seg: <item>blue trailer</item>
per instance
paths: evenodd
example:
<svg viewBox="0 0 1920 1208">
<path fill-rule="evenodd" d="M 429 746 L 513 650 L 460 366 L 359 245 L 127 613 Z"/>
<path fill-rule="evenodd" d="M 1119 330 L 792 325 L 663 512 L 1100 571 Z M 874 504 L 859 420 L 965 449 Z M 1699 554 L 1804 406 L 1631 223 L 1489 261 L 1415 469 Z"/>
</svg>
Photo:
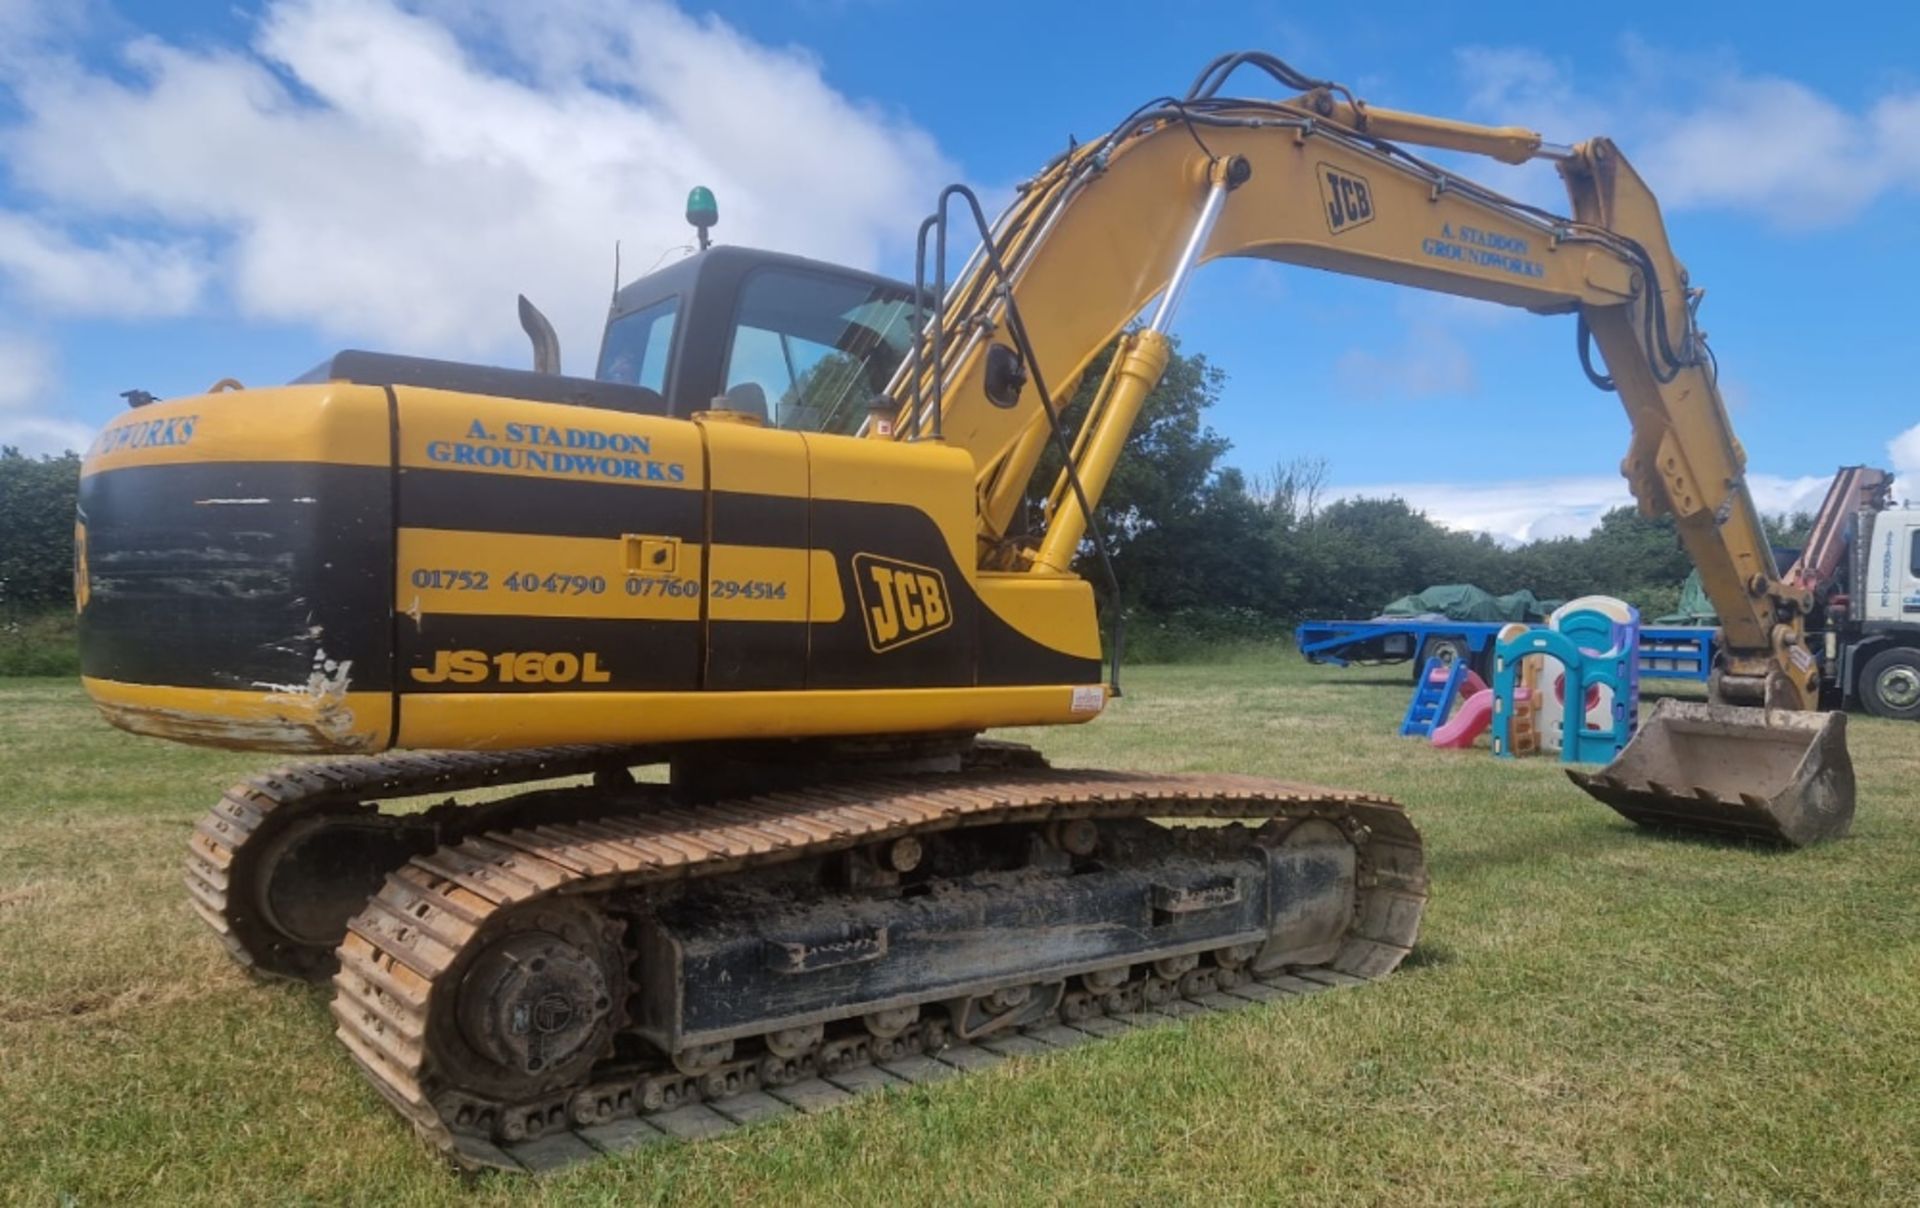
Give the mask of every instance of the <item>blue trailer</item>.
<svg viewBox="0 0 1920 1208">
<path fill-rule="evenodd" d="M 1295 629 L 1297 648 L 1309 662 L 1336 665 L 1409 663 L 1416 671 L 1428 658 L 1463 659 L 1484 677 L 1490 677 L 1494 639 L 1506 623 L 1457 621 L 1436 617 L 1423 617 L 1306 621 Z M 1639 641 L 1640 677 L 1708 681 L 1718 628 L 1706 626 L 1642 626 Z"/>
</svg>

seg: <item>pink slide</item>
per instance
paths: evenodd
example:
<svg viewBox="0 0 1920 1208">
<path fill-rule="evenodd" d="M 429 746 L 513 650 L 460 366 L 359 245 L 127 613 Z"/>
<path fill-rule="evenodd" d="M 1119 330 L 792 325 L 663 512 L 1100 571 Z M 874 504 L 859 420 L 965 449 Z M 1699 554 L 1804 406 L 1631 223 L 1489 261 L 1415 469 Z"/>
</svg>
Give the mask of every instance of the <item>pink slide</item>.
<svg viewBox="0 0 1920 1208">
<path fill-rule="evenodd" d="M 1489 689 L 1482 688 L 1466 698 L 1447 721 L 1433 730 L 1430 739 L 1430 745 L 1436 748 L 1455 749 L 1469 749 L 1490 724 L 1494 703 L 1494 693 Z"/>
</svg>

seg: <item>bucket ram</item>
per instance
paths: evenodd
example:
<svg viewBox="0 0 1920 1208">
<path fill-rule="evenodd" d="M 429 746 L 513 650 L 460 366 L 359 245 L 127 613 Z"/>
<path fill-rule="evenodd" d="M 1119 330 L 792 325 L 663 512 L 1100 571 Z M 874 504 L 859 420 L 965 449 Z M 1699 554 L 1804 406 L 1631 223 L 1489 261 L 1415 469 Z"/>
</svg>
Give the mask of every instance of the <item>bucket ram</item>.
<svg viewBox="0 0 1920 1208">
<path fill-rule="evenodd" d="M 1845 739 L 1845 713 L 1798 712 L 1662 699 L 1617 759 L 1596 773 L 1568 770 L 1574 783 L 1633 822 L 1649 827 L 1712 833 L 1798 847 L 1846 834 L 1855 811 L 1855 778 Z"/>
</svg>

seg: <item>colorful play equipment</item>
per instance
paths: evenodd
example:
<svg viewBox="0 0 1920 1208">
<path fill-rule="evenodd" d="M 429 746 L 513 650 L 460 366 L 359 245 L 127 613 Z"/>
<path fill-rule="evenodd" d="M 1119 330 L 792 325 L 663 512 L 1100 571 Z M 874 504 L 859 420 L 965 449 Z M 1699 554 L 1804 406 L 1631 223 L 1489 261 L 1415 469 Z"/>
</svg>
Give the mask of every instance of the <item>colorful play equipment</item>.
<svg viewBox="0 0 1920 1208">
<path fill-rule="evenodd" d="M 1456 700 L 1464 695 L 1469 702 L 1488 691 L 1486 683 L 1461 659 L 1444 660 L 1435 656 L 1428 659 L 1418 679 L 1399 731 L 1402 737 L 1427 737 L 1437 745 L 1454 745 L 1439 741 L 1438 734 L 1450 725 L 1448 717 Z"/>
<path fill-rule="evenodd" d="M 1495 698 L 1492 690 L 1484 687 L 1465 697 L 1458 710 L 1442 724 L 1433 728 L 1429 741 L 1433 747 L 1445 749 L 1464 749 L 1472 747 L 1480 735 L 1488 729 L 1494 709 Z"/>
<path fill-rule="evenodd" d="M 1638 611 L 1612 597 L 1590 596 L 1568 602 L 1552 614 L 1546 628 L 1507 627 L 1496 642 L 1491 727 L 1494 753 L 1507 758 L 1533 750 L 1558 750 L 1563 763 L 1603 763 L 1612 760 L 1633 736 L 1638 716 Z"/>
<path fill-rule="evenodd" d="M 1513 755 L 1531 755 L 1542 750 L 1539 720 L 1542 705 L 1538 682 L 1543 659 L 1520 659 L 1519 682 L 1514 690 L 1509 716 L 1510 736 L 1509 749 Z M 1497 635 L 1496 641 L 1510 640 L 1529 631 L 1530 626 L 1516 623 L 1504 626 Z"/>
<path fill-rule="evenodd" d="M 1494 642 L 1494 683 L 1489 687 L 1460 659 L 1431 658 L 1424 664 L 1400 727 L 1401 736 L 1424 737 L 1437 748 L 1466 749 L 1489 731 L 1494 752 L 1504 757 L 1557 751 L 1563 763 L 1609 762 L 1631 740 L 1637 723 L 1639 615 L 1633 607 L 1612 597 L 1588 596 L 1556 608 L 1543 628 L 1516 623 L 1501 627 Z"/>
</svg>

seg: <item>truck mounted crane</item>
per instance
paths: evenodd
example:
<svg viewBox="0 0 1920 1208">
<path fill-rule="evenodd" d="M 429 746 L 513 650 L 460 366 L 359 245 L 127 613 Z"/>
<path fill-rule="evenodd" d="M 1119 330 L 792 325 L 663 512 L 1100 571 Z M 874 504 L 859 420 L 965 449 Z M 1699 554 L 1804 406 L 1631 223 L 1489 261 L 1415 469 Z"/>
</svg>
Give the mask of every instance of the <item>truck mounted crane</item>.
<svg viewBox="0 0 1920 1208">
<path fill-rule="evenodd" d="M 140 406 L 110 423 L 86 455 L 75 538 L 85 687 L 113 725 L 175 741 L 326 757 L 241 782 L 194 829 L 186 867 L 191 903 L 239 961 L 261 972 L 334 984 L 337 1034 L 365 1074 L 428 1142 L 465 1166 L 528 1166 L 641 1129 L 661 1112 L 886 1068 L 1049 1027 L 1099 1032 L 1106 1017 L 1385 976 L 1412 947 L 1428 891 L 1421 840 L 1397 803 L 1374 794 L 1234 776 L 1051 769 L 1034 750 L 980 737 L 993 727 L 1089 722 L 1109 703 L 1094 590 L 1074 565 L 1105 560 L 1094 512 L 1140 409 L 1168 361 L 1170 326 L 1192 272 L 1218 256 L 1262 257 L 1574 317 L 1588 376 L 1620 395 L 1634 433 L 1623 468 L 1643 509 L 1672 511 L 1725 627 L 1710 703 L 1656 713 L 1622 759 L 1586 785 L 1635 820 L 1804 843 L 1845 829 L 1853 807 L 1842 717 L 1820 716 L 1801 624 L 1807 601 L 1774 567 L 1694 312 L 1697 300 L 1645 185 L 1607 139 L 1559 147 L 1520 127 L 1482 127 L 1377 108 L 1262 53 L 1212 62 L 1183 97 L 1155 100 L 1043 167 L 995 222 L 957 185 L 922 227 L 915 285 L 773 253 L 706 243 L 717 212 L 703 189 L 689 203 L 703 250 L 616 291 L 594 379 L 562 376 L 550 326 L 523 304 L 539 373 L 349 351 L 286 387 L 234 389 Z M 1410 154 L 1407 144 L 1558 166 L 1573 201 L 1571 219 L 1514 201 Z M 1070 432 L 1060 407 L 1103 347 L 1119 345 L 1090 410 Z M 1027 500 L 1049 445 L 1061 464 L 1036 518 Z M 1243 68 L 1285 99 L 1224 96 Z M 948 288 L 947 247 L 979 239 Z"/>
</svg>

